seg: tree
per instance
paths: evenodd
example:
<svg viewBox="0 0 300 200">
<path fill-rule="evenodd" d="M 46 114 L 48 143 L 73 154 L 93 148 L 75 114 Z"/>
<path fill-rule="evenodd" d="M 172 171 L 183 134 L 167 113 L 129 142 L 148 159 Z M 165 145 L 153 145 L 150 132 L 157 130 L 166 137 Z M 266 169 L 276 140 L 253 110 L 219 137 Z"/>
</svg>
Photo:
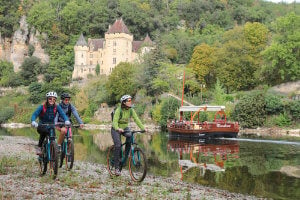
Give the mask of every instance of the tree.
<svg viewBox="0 0 300 200">
<path fill-rule="evenodd" d="M 278 18 L 274 24 L 274 34 L 272 43 L 263 53 L 265 60 L 265 65 L 262 69 L 260 73 L 266 83 L 273 85 L 291 81 L 300 80 L 300 50 L 299 46 L 300 42 L 300 16 L 294 13 L 290 13 L 283 17 Z"/>
<path fill-rule="evenodd" d="M 95 70 L 97 76 L 99 76 L 100 72 L 100 66 L 101 65 L 97 64 Z"/>
<path fill-rule="evenodd" d="M 42 66 L 41 62 L 39 58 L 32 56 L 34 57 L 25 58 L 25 59 L 20 68 L 21 68 L 21 72 L 20 72 L 22 79 L 22 80 L 25 85 L 29 85 L 30 83 L 38 81 L 37 80 L 37 75 L 39 74 L 42 67 Z"/>
<path fill-rule="evenodd" d="M 12 0 L 10 1 L 0 1 L 0 27 L 1 37 L 11 37 L 15 30 L 16 31 L 17 29 L 19 24 L 19 20 L 22 12 L 18 11 L 18 6 L 20 2 L 19 0 Z"/>
<path fill-rule="evenodd" d="M 118 102 L 121 97 L 125 94 L 129 94 L 133 96 L 135 95 L 139 87 L 139 85 L 137 84 L 135 76 L 136 76 L 136 72 L 134 64 L 127 63 L 123 62 L 121 62 L 114 68 L 111 74 L 108 79 L 106 86 L 107 90 L 109 93 L 111 101 L 114 103 Z"/>
<path fill-rule="evenodd" d="M 208 87 L 212 85 L 215 81 L 215 68 L 214 64 L 216 59 L 214 55 L 215 51 L 215 48 L 203 43 L 202 44 L 195 47 L 194 50 L 192 57 L 188 65 L 188 67 L 192 69 L 199 83 L 204 84 L 206 84 Z"/>
</svg>

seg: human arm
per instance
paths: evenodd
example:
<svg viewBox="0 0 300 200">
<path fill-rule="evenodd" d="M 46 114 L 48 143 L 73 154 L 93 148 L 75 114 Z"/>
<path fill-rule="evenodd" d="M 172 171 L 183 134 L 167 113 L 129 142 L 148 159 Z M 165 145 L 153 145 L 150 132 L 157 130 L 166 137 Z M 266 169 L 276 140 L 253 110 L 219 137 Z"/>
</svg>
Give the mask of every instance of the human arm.
<svg viewBox="0 0 300 200">
<path fill-rule="evenodd" d="M 132 109 L 131 113 L 132 111 L 132 116 L 135 122 L 139 128 L 143 131 L 145 130 L 145 128 L 138 116 L 133 108 L 130 109 Z"/>
<path fill-rule="evenodd" d="M 84 124 L 79 115 L 75 107 L 76 106 L 71 105 L 71 111 L 74 116 L 79 124 L 82 125 Z"/>
<path fill-rule="evenodd" d="M 43 106 L 41 104 L 33 113 L 31 117 L 31 122 L 35 121 L 40 114 L 42 110 Z"/>
</svg>

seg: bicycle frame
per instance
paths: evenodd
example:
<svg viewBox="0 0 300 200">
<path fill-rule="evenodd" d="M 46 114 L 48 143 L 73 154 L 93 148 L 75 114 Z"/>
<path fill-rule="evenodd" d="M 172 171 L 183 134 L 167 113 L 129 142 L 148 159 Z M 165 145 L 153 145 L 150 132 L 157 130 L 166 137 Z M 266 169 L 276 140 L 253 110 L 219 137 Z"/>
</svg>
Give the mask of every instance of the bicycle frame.
<svg viewBox="0 0 300 200">
<path fill-rule="evenodd" d="M 47 161 L 48 163 L 51 159 L 51 155 L 50 148 L 51 141 L 56 141 L 55 129 L 54 125 L 47 125 L 47 129 L 49 130 L 49 135 L 46 136 L 45 140 L 47 139 L 46 147 L 47 155 Z"/>
</svg>

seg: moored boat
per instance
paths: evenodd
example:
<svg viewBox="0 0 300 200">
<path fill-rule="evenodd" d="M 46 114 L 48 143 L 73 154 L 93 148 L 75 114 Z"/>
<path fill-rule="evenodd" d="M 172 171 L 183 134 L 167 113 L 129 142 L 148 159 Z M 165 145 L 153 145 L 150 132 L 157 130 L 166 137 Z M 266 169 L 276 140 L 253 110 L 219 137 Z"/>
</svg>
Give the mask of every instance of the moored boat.
<svg viewBox="0 0 300 200">
<path fill-rule="evenodd" d="M 219 138 L 217 137 L 233 138 L 237 137 L 239 130 L 239 126 L 238 122 L 234 122 L 228 121 L 225 112 L 225 106 L 210 106 L 208 105 L 204 106 L 181 106 L 179 110 L 180 114 L 180 120 L 172 120 L 168 122 L 167 127 L 169 134 L 177 134 L 182 136 L 197 137 L 206 139 L 207 138 Z M 206 121 L 199 121 L 199 112 L 215 112 L 214 120 L 210 122 Z M 191 116 L 191 120 L 183 120 L 183 112 L 190 112 Z M 194 119 L 197 117 L 197 120 Z"/>
</svg>

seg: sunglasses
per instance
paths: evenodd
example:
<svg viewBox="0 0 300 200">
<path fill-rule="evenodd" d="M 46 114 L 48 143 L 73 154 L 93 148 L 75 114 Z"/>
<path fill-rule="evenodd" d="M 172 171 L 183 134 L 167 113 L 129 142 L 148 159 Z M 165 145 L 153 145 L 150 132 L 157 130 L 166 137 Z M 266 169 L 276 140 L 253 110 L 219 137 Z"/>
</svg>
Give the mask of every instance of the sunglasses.
<svg viewBox="0 0 300 200">
<path fill-rule="evenodd" d="M 56 101 L 56 98 L 48 98 L 49 101 Z"/>
<path fill-rule="evenodd" d="M 131 102 L 133 100 L 129 99 L 125 102 Z"/>
<path fill-rule="evenodd" d="M 65 98 L 64 101 L 70 101 L 70 99 L 69 98 Z"/>
</svg>

